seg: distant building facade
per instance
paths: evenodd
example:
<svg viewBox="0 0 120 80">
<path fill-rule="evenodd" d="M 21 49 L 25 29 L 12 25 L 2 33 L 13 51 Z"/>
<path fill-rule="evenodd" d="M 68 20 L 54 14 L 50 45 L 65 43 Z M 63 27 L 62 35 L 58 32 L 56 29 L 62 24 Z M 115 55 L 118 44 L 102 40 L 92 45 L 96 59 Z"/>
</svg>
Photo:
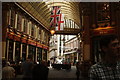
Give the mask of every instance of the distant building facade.
<svg viewBox="0 0 120 80">
<path fill-rule="evenodd" d="M 4 58 L 10 61 L 14 61 L 19 62 L 17 61 L 21 60 L 25 61 L 29 54 L 33 56 L 33 61 L 38 62 L 36 61 L 47 60 L 47 56 L 49 47 L 48 40 L 49 42 L 49 32 L 40 24 L 31 16 L 18 6 L 14 3 L 3 3 L 2 6 L 2 49 L 2 58 Z"/>
</svg>

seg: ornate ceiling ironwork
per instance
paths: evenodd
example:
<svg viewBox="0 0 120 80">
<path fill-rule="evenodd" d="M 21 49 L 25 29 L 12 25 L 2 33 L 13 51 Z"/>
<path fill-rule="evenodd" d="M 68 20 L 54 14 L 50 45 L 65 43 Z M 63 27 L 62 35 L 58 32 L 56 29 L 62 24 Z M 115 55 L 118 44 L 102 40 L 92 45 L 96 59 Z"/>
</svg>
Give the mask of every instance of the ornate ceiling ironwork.
<svg viewBox="0 0 120 80">
<path fill-rule="evenodd" d="M 79 3 L 80 2 L 18 2 L 15 4 L 17 4 L 23 8 L 25 9 L 23 10 L 25 10 L 38 21 L 42 24 L 40 25 L 44 25 L 42 26 L 44 27 L 48 30 L 50 30 L 50 16 L 51 14 L 50 7 L 55 6 L 61 6 L 61 13 L 64 14 L 64 18 L 68 20 L 72 20 L 79 28 L 76 29 L 79 31 L 77 31 L 78 33 L 81 28 L 80 18 Z M 76 30 L 75 28 L 71 28 L 73 29 L 68 29 L 74 31 L 74 29 Z M 63 30 L 62 32 L 64 32 Z"/>
</svg>

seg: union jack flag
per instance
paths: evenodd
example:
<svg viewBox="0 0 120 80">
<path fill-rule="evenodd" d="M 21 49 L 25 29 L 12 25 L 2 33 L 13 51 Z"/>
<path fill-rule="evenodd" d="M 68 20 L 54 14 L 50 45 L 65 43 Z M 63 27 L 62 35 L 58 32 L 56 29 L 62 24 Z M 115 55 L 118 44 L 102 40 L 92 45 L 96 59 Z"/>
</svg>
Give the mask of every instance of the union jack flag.
<svg viewBox="0 0 120 80">
<path fill-rule="evenodd" d="M 62 15 L 60 12 L 60 7 L 58 6 L 54 6 L 52 7 L 51 16 L 50 23 L 50 27 L 55 27 L 57 31 L 58 30 L 61 30 L 63 28 L 60 28 L 62 22 L 63 23 L 65 21 L 61 21 Z"/>
</svg>

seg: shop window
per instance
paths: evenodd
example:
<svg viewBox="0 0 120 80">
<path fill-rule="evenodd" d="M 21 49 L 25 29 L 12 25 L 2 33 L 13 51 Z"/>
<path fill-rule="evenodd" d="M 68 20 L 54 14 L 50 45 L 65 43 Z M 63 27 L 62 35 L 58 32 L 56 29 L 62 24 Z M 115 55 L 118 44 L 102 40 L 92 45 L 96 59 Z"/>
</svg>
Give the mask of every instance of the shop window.
<svg viewBox="0 0 120 80">
<path fill-rule="evenodd" d="M 43 60 L 47 60 L 47 51 L 48 50 L 44 49 L 43 56 Z"/>
<path fill-rule="evenodd" d="M 37 50 L 37 60 L 39 63 L 42 59 L 42 50 L 43 49 L 39 48 Z"/>
<path fill-rule="evenodd" d="M 18 62 L 20 61 L 20 42 L 16 42 L 15 49 L 15 61 Z"/>
<path fill-rule="evenodd" d="M 100 62 L 101 60 L 101 51 L 99 43 L 100 39 L 100 37 L 94 37 L 92 40 L 93 45 L 91 46 L 93 47 L 92 50 L 93 51 L 92 54 L 93 52 L 92 58 L 93 56 L 92 60 L 93 58 L 93 63 Z"/>
<path fill-rule="evenodd" d="M 36 51 L 36 50 L 35 46 L 29 45 L 29 55 L 32 55 L 34 61 L 35 61 Z"/>
<path fill-rule="evenodd" d="M 27 45 L 26 44 L 22 44 L 22 60 L 25 61 L 26 59 L 26 51 Z"/>
<path fill-rule="evenodd" d="M 9 46 L 6 47 L 10 47 L 8 49 L 8 59 L 9 61 L 13 60 L 13 41 L 11 40 L 9 40 Z M 6 55 L 7 57 L 7 54 Z"/>
</svg>

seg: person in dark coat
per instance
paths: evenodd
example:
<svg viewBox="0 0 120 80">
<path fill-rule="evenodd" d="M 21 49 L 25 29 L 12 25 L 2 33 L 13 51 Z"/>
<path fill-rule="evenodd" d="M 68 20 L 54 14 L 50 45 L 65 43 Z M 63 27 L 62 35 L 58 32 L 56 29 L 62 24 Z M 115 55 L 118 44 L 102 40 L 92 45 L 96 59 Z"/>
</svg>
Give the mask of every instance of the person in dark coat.
<svg viewBox="0 0 120 80">
<path fill-rule="evenodd" d="M 79 80 L 80 72 L 80 63 L 78 61 L 76 64 L 76 72 L 77 80 Z"/>
<path fill-rule="evenodd" d="M 32 78 L 32 70 L 34 66 L 33 60 L 32 59 L 32 55 L 28 55 L 28 56 L 27 60 L 22 63 L 21 65 L 23 73 L 23 80 L 31 80 Z"/>
<path fill-rule="evenodd" d="M 39 64 L 35 65 L 33 69 L 32 76 L 33 78 L 31 79 L 36 80 L 48 80 L 48 76 L 49 68 L 47 67 L 47 63 L 44 61 L 43 61 Z"/>
</svg>

